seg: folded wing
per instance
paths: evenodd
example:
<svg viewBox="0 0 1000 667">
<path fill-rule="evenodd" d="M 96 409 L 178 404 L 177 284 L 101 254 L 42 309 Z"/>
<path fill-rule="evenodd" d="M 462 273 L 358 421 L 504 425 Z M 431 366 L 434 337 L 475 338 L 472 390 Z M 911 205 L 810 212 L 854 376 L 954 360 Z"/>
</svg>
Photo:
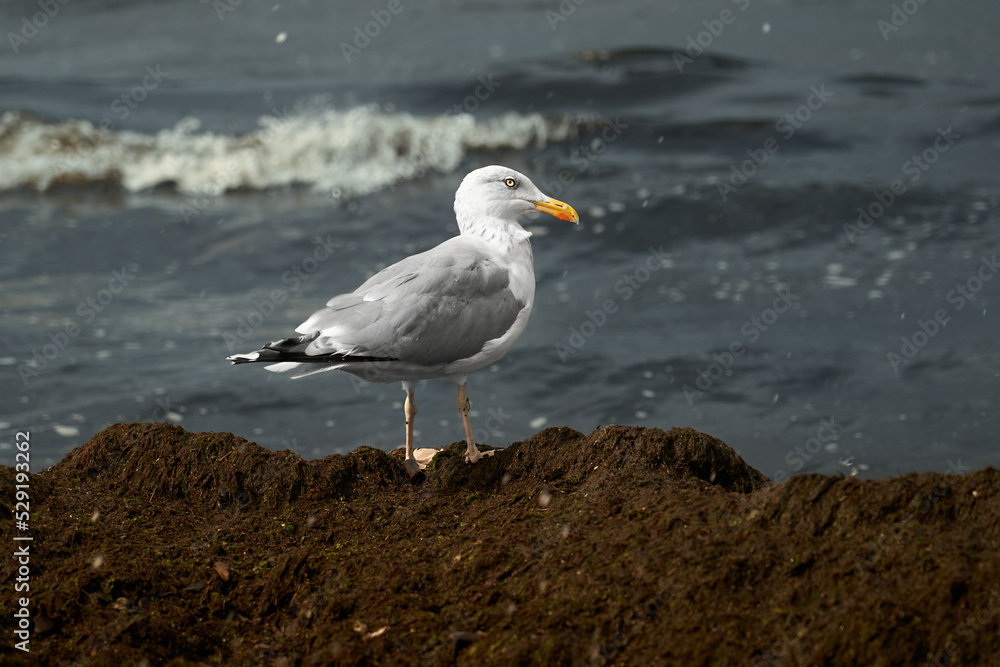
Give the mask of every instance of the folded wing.
<svg viewBox="0 0 1000 667">
<path fill-rule="evenodd" d="M 397 360 L 428 366 L 469 358 L 479 352 L 488 341 L 498 338 L 508 331 L 526 304 L 511 292 L 508 271 L 488 258 L 477 243 L 456 237 L 427 252 L 409 257 L 379 272 L 353 292 L 335 297 L 295 330 L 306 336 L 316 335 L 303 350 L 307 356 L 333 355 Z"/>
</svg>

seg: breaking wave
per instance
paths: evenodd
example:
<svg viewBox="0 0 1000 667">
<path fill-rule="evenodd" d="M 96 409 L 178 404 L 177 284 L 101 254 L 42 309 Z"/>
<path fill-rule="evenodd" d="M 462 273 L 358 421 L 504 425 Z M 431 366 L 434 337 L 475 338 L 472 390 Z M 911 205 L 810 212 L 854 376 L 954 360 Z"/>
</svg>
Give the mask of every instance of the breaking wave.
<svg viewBox="0 0 1000 667">
<path fill-rule="evenodd" d="M 154 134 L 105 130 L 85 120 L 49 122 L 20 111 L 0 112 L 0 189 L 27 188 L 46 190 L 63 184 L 114 183 L 132 192 L 172 183 L 180 192 L 213 195 L 236 189 L 262 189 L 301 184 L 337 195 L 364 195 L 431 171 L 448 173 L 456 169 L 468 151 L 516 149 L 575 139 L 581 132 L 603 124 L 595 118 L 552 118 L 537 114 L 509 114 L 481 121 L 468 114 L 421 117 L 403 113 L 385 113 L 370 105 L 344 110 L 330 109 L 261 116 L 256 130 L 237 137 L 200 130 L 200 120 L 190 117 Z"/>
</svg>

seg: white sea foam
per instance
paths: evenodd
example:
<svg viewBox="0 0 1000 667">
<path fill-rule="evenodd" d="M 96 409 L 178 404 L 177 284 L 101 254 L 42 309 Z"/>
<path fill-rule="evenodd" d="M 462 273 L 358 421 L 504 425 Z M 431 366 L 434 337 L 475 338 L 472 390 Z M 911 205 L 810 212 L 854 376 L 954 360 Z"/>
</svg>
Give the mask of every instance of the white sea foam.
<svg viewBox="0 0 1000 667">
<path fill-rule="evenodd" d="M 181 192 L 211 196 L 232 189 L 260 189 L 298 184 L 343 196 L 367 194 L 430 171 L 450 173 L 470 150 L 518 149 L 574 139 L 581 130 L 602 124 L 593 118 L 551 118 L 536 114 L 510 114 L 481 121 L 468 114 L 422 117 L 404 113 L 385 113 L 370 105 L 344 110 L 331 109 L 302 111 L 284 116 L 269 115 L 258 119 L 259 129 L 239 137 L 200 130 L 200 120 L 190 117 L 152 135 L 126 131 L 106 131 L 85 120 L 70 120 L 52 123 L 18 111 L 0 113 L 0 189 L 31 187 L 43 190 L 62 184 L 112 182 L 132 192 L 172 183 Z"/>
</svg>

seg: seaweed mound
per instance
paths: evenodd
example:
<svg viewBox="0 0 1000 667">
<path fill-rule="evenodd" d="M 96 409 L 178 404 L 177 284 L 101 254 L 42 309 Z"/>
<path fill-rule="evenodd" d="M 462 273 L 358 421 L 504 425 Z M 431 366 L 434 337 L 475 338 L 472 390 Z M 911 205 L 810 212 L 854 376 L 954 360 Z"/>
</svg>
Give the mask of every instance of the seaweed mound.
<svg viewBox="0 0 1000 667">
<path fill-rule="evenodd" d="M 118 424 L 103 430 L 52 468 L 31 478 L 31 654 L 8 650 L 5 664 L 238 664 L 265 665 L 624 664 L 867 665 L 985 663 L 1000 655 L 1000 475 L 993 468 L 966 475 L 913 474 L 879 481 L 803 474 L 775 487 L 722 442 L 695 430 L 609 426 L 585 435 L 567 428 L 549 428 L 470 467 L 462 461 L 463 442 L 449 445 L 432 461 L 422 485 L 409 482 L 400 454 L 362 447 L 351 453 L 308 462 L 290 451 L 273 452 L 229 433 L 192 433 L 168 424 Z M 2 466 L 0 508 L 13 511 L 14 472 Z M 4 566 L 4 585 L 13 589 L 14 567 Z M 0 535 L 13 545 L 9 520 Z"/>
</svg>

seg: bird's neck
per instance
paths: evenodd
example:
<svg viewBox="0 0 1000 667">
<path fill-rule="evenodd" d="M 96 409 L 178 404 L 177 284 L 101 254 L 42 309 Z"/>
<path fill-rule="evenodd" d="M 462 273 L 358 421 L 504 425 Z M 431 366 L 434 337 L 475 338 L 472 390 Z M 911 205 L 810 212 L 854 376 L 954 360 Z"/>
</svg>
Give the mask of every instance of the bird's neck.
<svg viewBox="0 0 1000 667">
<path fill-rule="evenodd" d="M 458 222 L 461 235 L 478 238 L 485 241 L 505 255 L 516 253 L 520 254 L 526 251 L 530 254 L 530 246 L 529 241 L 531 234 L 515 221 L 496 219 L 477 219 L 472 221 L 459 218 Z"/>
</svg>

